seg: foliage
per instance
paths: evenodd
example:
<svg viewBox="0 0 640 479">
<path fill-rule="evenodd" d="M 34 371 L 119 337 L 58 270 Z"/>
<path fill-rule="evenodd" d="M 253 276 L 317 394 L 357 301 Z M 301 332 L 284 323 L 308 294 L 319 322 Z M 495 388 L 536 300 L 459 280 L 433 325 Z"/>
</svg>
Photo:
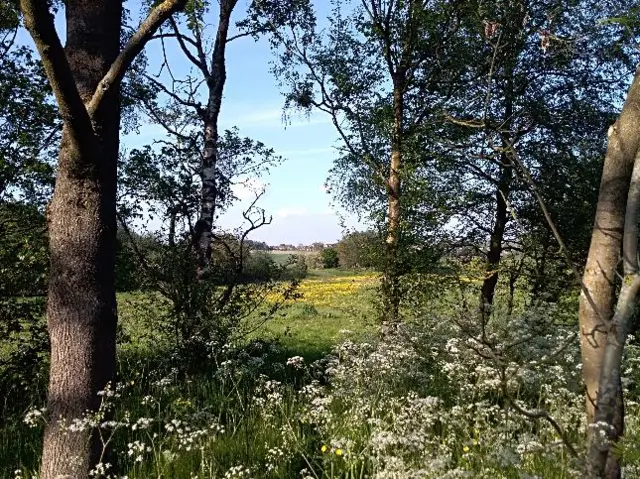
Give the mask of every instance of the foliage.
<svg viewBox="0 0 640 479">
<path fill-rule="evenodd" d="M 2 242 L 0 249 L 0 298 L 23 296 L 31 296 L 42 295 L 46 290 L 49 257 L 45 218 L 35 207 L 27 204 L 0 202 L 0 238 Z"/>
<path fill-rule="evenodd" d="M 25 200 L 40 205 L 49 197 L 53 183 L 53 161 L 61 130 L 56 108 L 52 102 L 52 95 L 42 67 L 27 47 L 14 45 L 16 32 L 4 32 L 0 31 L 0 200 Z"/>
<path fill-rule="evenodd" d="M 356 231 L 345 235 L 336 245 L 340 266 L 347 269 L 362 268 L 376 268 L 380 269 L 383 261 L 383 245 L 380 237 L 375 231 L 358 232 Z"/>
<path fill-rule="evenodd" d="M 323 267 L 328 269 L 340 267 L 338 249 L 330 247 L 329 248 L 325 248 L 320 252 L 323 263 Z"/>
<path fill-rule="evenodd" d="M 22 414 L 25 396 L 41 402 L 44 396 L 44 386 L 47 376 L 49 340 L 44 319 L 44 303 L 43 298 L 15 299 L 2 299 L 0 301 L 0 337 L 2 341 L 0 345 L 0 393 L 4 399 L 0 415 L 0 421 L 4 422 L 16 414 Z"/>
<path fill-rule="evenodd" d="M 283 159 L 262 142 L 241 136 L 238 129 L 217 132 L 217 114 L 201 103 L 202 87 L 221 101 L 224 80 L 206 37 L 214 2 L 193 0 L 158 38 L 174 41 L 203 77 L 174 78 L 165 56 L 157 77 L 142 56 L 123 81 L 124 132 L 139 127 L 142 114 L 168 134 L 120 157 L 116 278 L 121 322 L 117 331 L 122 383 L 102 392 L 103 407 L 67 427 L 100 429 L 104 441 L 116 445 L 117 465 L 103 463 L 94 475 L 132 477 L 580 477 L 585 425 L 576 334 L 576 273 L 588 249 L 607 131 L 638 53 L 638 1 L 334 1 L 327 26 L 319 25 L 310 0 L 252 1 L 229 41 L 266 35 L 278 58 L 273 64 L 287 110 L 327 113 L 340 138 L 328 184 L 335 199 L 373 224 L 372 230 L 347 234 L 335 247 L 314 244 L 315 254 L 271 254 L 267 244 L 248 238 L 272 219 L 259 205 L 260 188 L 236 229 L 224 232 L 214 222 Z M 46 78 L 30 50 L 15 43 L 19 17 L 14 3 L 0 0 L 0 465 L 21 468 L 16 478 L 36 473 L 44 412 L 34 408 L 23 423 L 23 411 L 42 402 L 49 345 L 43 319 L 49 257 L 44 206 L 52 193 L 54 149 L 62 131 Z M 625 352 L 626 436 L 615 447 L 629 475 L 640 475 L 638 346 L 631 338 Z M 203 204 L 205 122 L 215 114 L 213 224 L 210 269 L 199 270 L 197 231 Z M 402 323 L 378 332 L 372 325 L 381 299 L 380 277 L 352 274 L 352 267 L 396 272 Z M 402 186 L 400 237 L 392 259 L 388 239 L 390 175 L 399 173 Z M 476 308 L 481 284 L 497 277 L 497 288 L 490 320 L 480 319 Z M 559 249 L 534 191 L 546 204 L 568 250 Z M 392 172 L 391 153 L 402 153 L 402 171 Z"/>
</svg>

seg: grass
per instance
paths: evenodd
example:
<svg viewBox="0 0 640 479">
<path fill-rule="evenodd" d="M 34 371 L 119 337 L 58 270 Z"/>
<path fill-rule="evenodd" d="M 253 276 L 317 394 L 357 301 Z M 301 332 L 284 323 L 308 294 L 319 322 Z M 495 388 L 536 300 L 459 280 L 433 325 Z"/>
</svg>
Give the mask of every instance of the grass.
<svg viewBox="0 0 640 479">
<path fill-rule="evenodd" d="M 510 416 L 503 422 L 498 398 L 491 403 L 478 374 L 491 374 L 491 368 L 458 351 L 454 356 L 461 333 L 455 327 L 437 319 L 413 329 L 424 343 L 424 356 L 417 357 L 413 336 L 394 344 L 367 340 L 376 335 L 377 302 L 379 278 L 373 273 L 336 270 L 312 270 L 299 286 L 300 298 L 286 301 L 276 315 L 244 340 L 222 352 L 218 345 L 209 349 L 195 361 L 184 362 L 186 349 L 174 349 L 174 336 L 168 328 L 170 305 L 160 295 L 146 292 L 119 294 L 118 366 L 120 383 L 125 385 L 115 406 L 115 420 L 120 422 L 112 442 L 120 468 L 118 473 L 132 479 L 163 478 L 224 478 L 287 479 L 298 477 L 321 479 L 362 479 L 404 460 L 413 471 L 438 463 L 486 474 L 466 477 L 522 478 L 519 470 L 531 471 L 534 477 L 565 477 L 567 462 L 556 451 L 547 457 L 534 456 L 518 470 L 512 463 L 510 472 L 490 453 L 534 433 L 555 444 L 551 429 Z M 42 438 L 42 428 L 28 429 L 22 420 L 28 407 L 43 405 L 44 396 L 26 391 L 22 397 L 15 394 L 16 403 L 0 425 L 0 479 L 16 479 L 13 471 L 20 467 L 24 479 L 37 471 Z M 430 299 L 416 318 L 426 321 L 438 311 L 433 308 L 451 308 L 460 298 L 446 286 L 444 277 L 428 277 L 420 287 Z M 337 356 L 311 364 L 347 338 L 361 344 L 344 343 Z M 378 477 L 438 477 L 434 471 L 410 476 L 390 472 Z M 561 393 L 548 398 L 569 409 L 566 397 Z M 537 393 L 530 397 L 523 394 L 522 399 L 537 402 Z M 575 401 L 581 416 L 582 397 Z M 468 301 L 478 298 L 470 289 Z M 277 301 L 275 293 L 266 302 Z M 498 333 L 500 324 L 492 324 Z"/>
<path fill-rule="evenodd" d="M 375 288 L 377 281 L 375 275 L 363 273 L 355 274 L 351 271 L 333 270 L 312 270 L 308 278 L 303 281 L 300 287 L 301 298 L 287 305 L 285 309 L 256 332 L 255 337 L 267 337 L 280 339 L 283 345 L 291 352 L 309 359 L 317 359 L 329 351 L 335 344 L 347 338 L 360 339 L 375 332 Z"/>
<path fill-rule="evenodd" d="M 169 304 L 158 294 L 143 292 L 118 294 L 119 325 L 118 334 L 118 354 L 120 379 L 132 382 L 117 409 L 131 412 L 131 417 L 189 417 L 190 412 L 205 411 L 234 432 L 206 445 L 208 457 L 215 458 L 216 464 L 208 464 L 211 470 L 222 471 L 239 464 L 263 462 L 270 446 L 279 444 L 280 436 L 268 422 L 274 420 L 263 416 L 262 411 L 251 406 L 250 393 L 255 388 L 250 377 L 223 383 L 206 372 L 212 368 L 204 365 L 199 379 L 185 382 L 181 381 L 160 389 L 153 384 L 164 374 L 165 354 L 172 346 L 171 336 L 160 327 L 169 311 Z M 282 365 L 288 356 L 302 356 L 309 362 L 324 356 L 334 345 L 347 337 L 358 339 L 375 333 L 373 303 L 376 279 L 373 275 L 339 270 L 311 271 L 308 278 L 302 281 L 300 288 L 301 298 L 287 302 L 277 315 L 253 333 L 250 339 L 271 339 L 282 345 L 282 349 L 273 353 L 280 356 L 266 362 L 264 374 L 294 385 L 298 379 L 290 371 L 275 372 L 268 369 L 274 364 Z M 14 478 L 12 473 L 20 464 L 27 473 L 37 470 L 41 440 L 41 430 L 26 428 L 21 419 L 24 412 L 17 413 L 12 407 L 13 413 L 0 428 L 0 478 Z M 189 472 L 200 463 L 197 454 L 184 454 L 177 463 L 164 458 L 133 466 L 126 471 L 131 477 L 189 477 Z M 299 456 L 277 473 L 279 477 L 294 477 L 304 465 Z M 115 442 L 117 451 L 127 450 L 127 444 L 137 438 L 128 433 Z M 25 402 L 17 411 L 23 411 L 43 400 L 42 394 L 30 398 L 24 397 Z M 142 406 L 140 399 L 153 394 L 154 402 L 149 406 Z M 158 444 L 154 454 L 162 455 L 160 448 L 177 445 Z"/>
<path fill-rule="evenodd" d="M 251 339 L 263 338 L 279 340 L 292 355 L 300 355 L 310 360 L 317 359 L 327 353 L 337 343 L 347 338 L 358 339 L 375 333 L 375 292 L 377 280 L 373 273 L 332 269 L 328 270 L 310 270 L 308 276 L 299 287 L 300 299 L 289 301 L 274 316 L 251 335 Z M 138 354 L 148 354 L 170 347 L 171 340 L 158 327 L 168 313 L 169 303 L 158 294 L 134 292 L 118 294 L 119 324 L 119 341 L 121 349 Z"/>
</svg>

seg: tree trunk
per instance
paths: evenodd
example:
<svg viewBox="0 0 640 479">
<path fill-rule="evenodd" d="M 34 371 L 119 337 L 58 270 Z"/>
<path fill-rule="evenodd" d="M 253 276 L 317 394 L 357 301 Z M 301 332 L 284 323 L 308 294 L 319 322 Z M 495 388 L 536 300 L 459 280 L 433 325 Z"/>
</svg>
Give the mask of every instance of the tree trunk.
<svg viewBox="0 0 640 479">
<path fill-rule="evenodd" d="M 496 191 L 496 213 L 487 256 L 487 262 L 485 278 L 481 288 L 481 298 L 480 309 L 483 322 L 487 321 L 491 313 L 497 283 L 499 276 L 498 268 L 500 264 L 503 247 L 503 240 L 508 218 L 508 207 L 507 202 L 510 192 L 512 173 L 512 169 L 508 166 L 501 166 L 501 174 Z M 505 165 L 507 165 L 507 161 L 506 154 L 502 154 L 502 159 Z"/>
<path fill-rule="evenodd" d="M 626 206 L 623 243 L 624 280 L 621 287 L 614 315 L 609 325 L 599 383 L 595 420 L 599 431 L 592 434 L 590 442 L 587 473 L 589 477 L 603 477 L 612 478 L 617 477 L 621 474 L 616 460 L 609 460 L 611 445 L 617 441 L 623 431 L 618 429 L 616 424 L 619 409 L 624 407 L 623 398 L 620 393 L 622 358 L 630 321 L 638 302 L 638 295 L 640 291 L 640 276 L 637 256 L 638 252 L 638 215 L 640 211 L 640 155 L 636 155 Z M 601 442 L 600 429 L 607 440 Z M 604 423 L 608 427 L 601 427 Z"/>
<path fill-rule="evenodd" d="M 538 299 L 542 291 L 547 263 L 547 257 L 548 257 L 551 239 L 551 234 L 546 230 L 542 243 L 542 250 L 541 257 L 536 259 L 535 275 L 533 279 L 533 285 L 531 289 L 531 297 Z"/>
<path fill-rule="evenodd" d="M 640 68 L 636 73 L 620 115 L 618 119 L 609 131 L 607 152 L 605 158 L 594 225 L 588 257 L 583 277 L 583 290 L 580 296 L 579 317 L 583 370 L 583 377 L 586 387 L 586 407 L 588 424 L 592 424 L 596 415 L 596 402 L 603 363 L 607 336 L 613 314 L 613 306 L 615 297 L 616 275 L 625 219 L 625 211 L 631 175 L 640 140 Z M 624 416 L 621 385 L 617 383 L 616 415 L 612 423 L 618 435 L 622 433 Z M 619 466 L 611 454 L 608 460 L 615 462 L 607 467 L 607 477 L 619 477 Z"/>
<path fill-rule="evenodd" d="M 217 196 L 217 182 L 218 124 L 224 86 L 226 78 L 225 53 L 231 14 L 238 0 L 225 0 L 220 2 L 219 23 L 212 56 L 211 70 L 206 80 L 208 91 L 208 100 L 206 109 L 203 113 L 204 131 L 204 147 L 202 153 L 202 162 L 200 174 L 202 185 L 201 189 L 200 212 L 196 227 L 196 237 L 194 241 L 198 248 L 198 276 L 202 277 L 209 268 L 211 258 L 212 246 L 213 226 Z"/>
<path fill-rule="evenodd" d="M 392 136 L 390 166 L 387 181 L 388 213 L 386 245 L 387 253 L 387 262 L 385 274 L 383 279 L 384 309 L 385 320 L 391 325 L 396 324 L 399 320 L 400 288 L 399 282 L 400 270 L 400 259 L 398 250 L 401 226 L 401 204 L 400 200 L 401 188 L 401 172 L 403 167 L 402 146 L 404 103 L 403 90 L 399 80 L 394 80 L 394 124 Z"/>
<path fill-rule="evenodd" d="M 47 2 L 36 0 L 19 0 L 24 23 L 35 43 L 57 102 L 64 125 L 54 196 L 48 210 L 51 265 L 49 283 L 47 317 L 51 343 L 51 362 L 47 405 L 48 419 L 45 430 L 40 478 L 88 478 L 91 469 L 103 456 L 104 449 L 98 436 L 85 419 L 99 408 L 101 398 L 97 393 L 113 381 L 115 373 L 115 340 L 117 319 L 115 289 L 117 163 L 119 146 L 120 82 L 132 62 L 163 21 L 184 5 L 186 0 L 165 0 L 156 6 L 120 52 L 122 0 L 69 0 L 65 2 L 67 46 L 63 49 Z"/>
<path fill-rule="evenodd" d="M 485 276 L 481 289 L 480 306 L 480 317 L 484 333 L 484 326 L 490 317 L 496 288 L 499 276 L 498 270 L 502 256 L 504 235 L 508 219 L 508 200 L 510 193 L 513 172 L 512 168 L 513 162 L 508 150 L 513 147 L 514 142 L 511 136 L 511 127 L 514 113 L 513 100 L 514 95 L 513 78 L 517 54 L 514 43 L 505 54 L 507 62 L 505 69 L 504 108 L 502 124 L 501 141 L 502 150 L 499 161 L 500 174 L 496 190 L 496 210 L 493 228 L 490 239 Z"/>
<path fill-rule="evenodd" d="M 65 431 L 57 419 L 61 417 L 68 421 L 83 417 L 88 410 L 96 410 L 101 399 L 96 393 L 114 379 L 115 369 L 116 299 L 115 295 L 116 193 L 116 178 L 119 143 L 119 88 L 113 88 L 94 116 L 94 128 L 98 142 L 97 155 L 87 159 L 70 140 L 66 128 L 62 140 L 54 195 L 50 206 L 49 227 L 51 262 L 47 314 L 51 345 L 51 363 L 47 407 L 49 420 L 45 431 L 41 473 L 41 479 L 64 477 L 86 477 L 99 458 L 101 449 L 98 439 L 88 428 L 78 432 Z M 66 1 L 67 41 L 65 50 L 78 90 L 85 105 L 89 103 L 99 83 L 119 53 L 122 6 L 120 0 L 80 1 Z"/>
</svg>

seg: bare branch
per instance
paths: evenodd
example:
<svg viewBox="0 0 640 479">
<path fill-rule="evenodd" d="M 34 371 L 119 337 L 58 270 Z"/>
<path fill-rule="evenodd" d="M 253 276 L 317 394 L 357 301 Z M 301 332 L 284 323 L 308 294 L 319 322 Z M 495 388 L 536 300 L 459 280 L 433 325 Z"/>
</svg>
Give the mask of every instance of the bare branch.
<svg viewBox="0 0 640 479">
<path fill-rule="evenodd" d="M 149 75 L 144 76 L 158 88 L 177 102 L 182 105 L 193 108 L 199 113 L 197 114 L 202 114 L 204 110 L 201 104 L 198 102 L 185 99 L 168 88 L 161 82 Z"/>
<path fill-rule="evenodd" d="M 255 35 L 261 32 L 261 30 L 252 30 L 254 31 L 249 31 L 240 33 L 227 38 L 225 43 L 229 43 L 237 39 Z"/>
<path fill-rule="evenodd" d="M 569 453 L 575 458 L 579 457 L 577 452 L 571 443 L 567 434 L 557 421 L 546 411 L 541 409 L 527 410 L 518 405 L 515 400 L 510 400 L 509 404 L 512 408 L 522 415 L 531 419 L 542 419 L 546 421 L 551 425 L 561 438 L 564 445 Z"/>
<path fill-rule="evenodd" d="M 2 51 L 0 54 L 0 59 L 7 55 L 13 46 L 15 42 L 17 36 L 18 28 L 15 28 L 11 30 L 7 30 L 0 41 L 0 46 L 2 47 Z"/>
<path fill-rule="evenodd" d="M 582 291 L 596 314 L 600 322 L 604 325 L 609 320 L 602 317 L 589 290 L 584 284 L 582 277 L 575 264 L 561 236 L 541 195 L 538 190 L 537 186 L 530 173 L 527 167 L 523 164 L 513 146 L 510 145 L 512 152 L 508 156 L 521 171 L 524 178 L 530 189 L 536 198 L 554 237 L 558 243 L 563 254 L 577 282 L 580 286 Z"/>
<path fill-rule="evenodd" d="M 173 35 L 177 39 L 180 47 L 187 58 L 202 72 L 204 76 L 208 78 L 210 75 L 206 60 L 203 53 L 204 51 L 201 44 L 201 40 L 198 39 L 194 40 L 183 35 L 179 30 L 177 22 L 172 18 L 169 19 L 170 23 L 175 35 Z M 189 43 L 195 47 L 199 57 L 194 56 L 187 46 L 185 42 Z"/>
<path fill-rule="evenodd" d="M 197 41 L 192 38 L 179 32 L 177 33 L 160 33 L 155 35 L 150 39 L 160 39 L 173 38 L 180 39 L 185 42 L 197 48 Z M 169 22 L 173 23 L 174 19 L 171 17 Z"/>
</svg>

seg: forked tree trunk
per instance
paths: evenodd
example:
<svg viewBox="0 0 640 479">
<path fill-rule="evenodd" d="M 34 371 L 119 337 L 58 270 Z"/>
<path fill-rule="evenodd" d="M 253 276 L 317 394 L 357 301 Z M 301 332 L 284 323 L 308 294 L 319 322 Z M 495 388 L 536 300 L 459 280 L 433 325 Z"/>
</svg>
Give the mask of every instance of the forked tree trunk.
<svg viewBox="0 0 640 479">
<path fill-rule="evenodd" d="M 218 139 L 218 121 L 226 76 L 225 54 L 231 15 L 237 3 L 237 0 L 222 0 L 220 4 L 219 21 L 217 33 L 212 54 L 211 69 L 206 78 L 206 83 L 208 90 L 208 97 L 207 106 L 202 113 L 202 118 L 204 125 L 204 147 L 202 153 L 202 163 L 200 173 L 201 182 L 200 211 L 196 227 L 196 233 L 195 242 L 198 248 L 198 276 L 204 275 L 209 268 L 211 259 L 213 230 L 218 189 L 217 181 Z"/>
<path fill-rule="evenodd" d="M 186 0 L 165 0 L 156 6 L 120 52 L 122 0 L 69 0 L 65 2 L 67 46 L 62 49 L 47 2 L 36 0 L 19 0 L 24 22 L 38 49 L 64 124 L 54 196 L 49 207 L 50 272 L 47 315 L 51 344 L 51 361 L 47 408 L 48 421 L 45 429 L 40 478 L 44 479 L 87 478 L 104 450 L 96 434 L 83 420 L 98 408 L 101 398 L 97 393 L 115 378 L 116 301 L 115 292 L 116 205 L 117 163 L 119 146 L 120 82 L 131 63 L 163 21 L 184 4 Z"/>
<path fill-rule="evenodd" d="M 622 435 L 624 423 L 619 430 L 616 421 L 620 415 L 619 411 L 623 406 L 623 398 L 620 393 L 622 358 L 630 322 L 638 302 L 638 296 L 640 292 L 640 271 L 638 263 L 638 223 L 640 208 L 640 155 L 636 155 L 626 206 L 623 242 L 623 261 L 624 279 L 619 293 L 615 312 L 609 325 L 599 383 L 595 417 L 596 431 L 591 436 L 586 474 L 591 478 L 616 478 L 620 476 L 618 461 L 611 455 L 611 447 Z"/>
<path fill-rule="evenodd" d="M 94 128 L 99 144 L 94 158 L 87 158 L 70 142 L 66 130 L 62 140 L 54 195 L 50 206 L 49 229 L 51 262 L 47 314 L 51 345 L 51 364 L 47 405 L 49 421 L 45 431 L 41 473 L 41 479 L 64 477 L 85 478 L 99 457 L 101 446 L 89 430 L 65 433 L 57 420 L 61 416 L 68 421 L 81 417 L 89 410 L 97 410 L 100 398 L 96 393 L 114 379 L 116 318 L 115 265 L 116 226 L 115 217 L 116 191 L 116 169 L 119 145 L 119 88 L 114 88 L 94 117 Z M 89 103 L 99 83 L 119 53 L 122 8 L 120 1 L 66 1 L 67 41 L 65 50 L 80 96 L 85 104 Z"/>
<path fill-rule="evenodd" d="M 609 130 L 607 150 L 604 163 L 595 219 L 589 252 L 583 278 L 583 287 L 588 293 L 583 290 L 580 296 L 579 317 L 583 377 L 586 387 L 586 407 L 588 424 L 592 424 L 596 415 L 596 403 L 603 364 L 607 334 L 610 327 L 615 296 L 617 268 L 619 263 L 625 216 L 626 203 L 634 161 L 640 142 L 640 70 L 637 70 L 618 120 Z M 624 418 L 621 386 L 618 381 L 616 388 L 616 401 L 615 414 L 611 422 L 618 436 L 622 433 Z M 619 476 L 619 466 L 614 456 L 609 454 L 606 477 L 613 478 Z"/>
</svg>

